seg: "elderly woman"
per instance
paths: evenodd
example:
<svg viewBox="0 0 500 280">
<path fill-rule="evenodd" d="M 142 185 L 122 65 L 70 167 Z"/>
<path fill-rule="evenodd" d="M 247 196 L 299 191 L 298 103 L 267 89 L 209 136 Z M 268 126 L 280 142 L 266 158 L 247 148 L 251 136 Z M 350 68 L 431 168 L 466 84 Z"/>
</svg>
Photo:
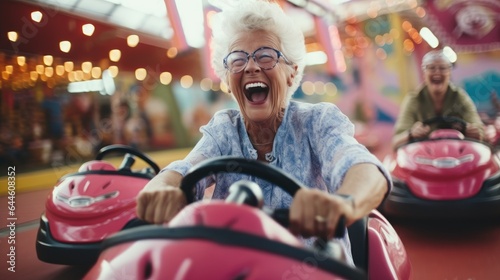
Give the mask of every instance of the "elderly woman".
<svg viewBox="0 0 500 280">
<path fill-rule="evenodd" d="M 483 125 L 474 103 L 466 92 L 462 89 L 453 85 L 450 81 L 450 75 L 452 64 L 446 55 L 440 50 L 433 50 L 424 55 L 422 62 L 422 67 L 425 81 L 424 86 L 415 93 L 411 93 L 406 96 L 402 103 L 401 110 L 394 128 L 395 132 L 393 139 L 392 145 L 394 149 L 416 138 L 425 138 L 432 131 L 432 127 L 423 124 L 423 121 L 439 116 L 448 117 L 456 117 L 462 119 L 467 123 L 466 126 L 465 136 L 471 138 L 482 140 L 484 133 Z"/>
<path fill-rule="evenodd" d="M 213 22 L 213 66 L 219 76 L 226 84 L 239 105 L 239 110 L 228 109 L 217 112 L 209 122 L 201 128 L 202 138 L 184 160 L 172 162 L 146 186 L 139 196 L 137 211 L 140 218 L 153 223 L 164 223 L 170 221 L 186 203 L 184 195 L 179 188 L 180 182 L 190 167 L 204 160 L 220 156 L 233 156 L 250 159 L 256 159 L 281 169 L 309 187 L 297 192 L 293 198 L 279 188 L 263 181 L 259 183 L 263 190 L 265 204 L 272 208 L 290 208 L 290 231 L 305 237 L 319 236 L 323 238 L 332 238 L 339 218 L 344 216 L 348 225 L 366 215 L 380 204 L 392 184 L 388 174 L 378 160 L 353 138 L 354 128 L 352 123 L 335 105 L 326 103 L 306 104 L 291 100 L 291 95 L 298 87 L 303 73 L 305 49 L 303 34 L 292 20 L 285 15 L 278 4 L 256 0 L 237 1 L 237 7 L 226 7 Z M 222 199 L 227 196 L 230 183 L 249 176 L 238 174 L 225 174 L 203 181 L 206 187 L 215 184 L 212 198 Z M 347 235 L 341 239 L 348 261 L 352 264 L 349 239 Z M 198 188 L 199 200 L 203 195 L 203 189 Z M 307 238 L 307 244 L 312 243 L 312 238 Z"/>
</svg>

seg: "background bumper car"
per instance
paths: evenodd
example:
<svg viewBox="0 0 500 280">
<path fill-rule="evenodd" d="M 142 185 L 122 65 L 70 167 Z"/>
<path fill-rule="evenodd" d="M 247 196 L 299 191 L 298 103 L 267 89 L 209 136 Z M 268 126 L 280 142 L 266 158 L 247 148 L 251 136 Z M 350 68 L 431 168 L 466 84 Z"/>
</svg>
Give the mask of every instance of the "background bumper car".
<svg viewBox="0 0 500 280">
<path fill-rule="evenodd" d="M 95 160 L 84 163 L 76 173 L 70 174 L 61 178 L 47 199 L 45 211 L 41 216 L 36 243 L 36 250 L 38 258 L 44 262 L 71 265 L 89 265 L 95 262 L 99 253 L 102 240 L 108 236 L 123 229 L 143 224 L 136 217 L 136 197 L 150 179 L 159 172 L 159 167 L 146 155 L 131 147 L 119 145 L 111 145 L 101 149 Z M 121 164 L 117 169 L 110 163 L 103 160 L 105 156 L 116 153 L 125 154 Z M 145 162 L 150 166 L 138 171 L 133 171 L 131 168 L 137 157 Z"/>
<path fill-rule="evenodd" d="M 451 117 L 427 119 L 426 124 L 438 124 L 438 129 L 433 131 L 427 139 L 420 139 L 397 148 L 396 152 L 386 157 L 384 163 L 392 174 L 394 186 L 390 194 L 378 209 L 388 217 L 437 219 L 491 218 L 500 216 L 500 159 L 498 153 L 487 143 L 464 137 L 466 124 L 463 120 Z"/>
</svg>

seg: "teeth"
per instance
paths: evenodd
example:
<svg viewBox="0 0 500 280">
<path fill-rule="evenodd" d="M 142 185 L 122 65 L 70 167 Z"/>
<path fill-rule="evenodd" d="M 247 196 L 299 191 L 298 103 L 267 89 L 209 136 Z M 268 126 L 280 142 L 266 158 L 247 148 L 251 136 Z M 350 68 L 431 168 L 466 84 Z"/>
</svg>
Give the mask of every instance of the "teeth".
<svg viewBox="0 0 500 280">
<path fill-rule="evenodd" d="M 256 82 L 254 83 L 250 83 L 245 86 L 245 89 L 248 90 L 250 88 L 256 87 L 267 88 L 267 85 L 263 84 L 265 83 L 260 82 Z"/>
</svg>

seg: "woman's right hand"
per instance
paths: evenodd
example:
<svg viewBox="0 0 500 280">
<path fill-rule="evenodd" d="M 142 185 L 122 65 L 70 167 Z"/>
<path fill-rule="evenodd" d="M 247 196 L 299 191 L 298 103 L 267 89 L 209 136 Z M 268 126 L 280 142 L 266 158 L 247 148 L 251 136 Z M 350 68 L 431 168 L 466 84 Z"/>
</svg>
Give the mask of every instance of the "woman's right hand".
<svg viewBox="0 0 500 280">
<path fill-rule="evenodd" d="M 430 128 L 428 125 L 424 125 L 422 122 L 418 121 L 414 123 L 410 130 L 410 133 L 413 138 L 422 138 L 427 137 L 430 132 Z"/>
<path fill-rule="evenodd" d="M 139 218 L 148 222 L 156 224 L 168 223 L 186 204 L 186 199 L 184 194 L 179 187 L 160 185 L 155 186 L 150 184 L 139 193 L 137 200 L 137 214 Z"/>
</svg>

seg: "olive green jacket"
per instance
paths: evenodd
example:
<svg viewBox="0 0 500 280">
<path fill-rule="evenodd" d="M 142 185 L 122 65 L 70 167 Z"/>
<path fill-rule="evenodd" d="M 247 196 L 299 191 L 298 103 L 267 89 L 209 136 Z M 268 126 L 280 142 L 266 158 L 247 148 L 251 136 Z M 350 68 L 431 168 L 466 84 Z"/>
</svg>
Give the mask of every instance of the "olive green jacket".
<svg viewBox="0 0 500 280">
<path fill-rule="evenodd" d="M 424 121 L 438 116 L 434 108 L 434 104 L 426 85 L 417 92 L 413 92 L 407 95 L 403 100 L 398 118 L 395 124 L 394 131 L 395 135 L 399 134 L 410 129 L 415 122 L 420 121 Z M 484 133 L 484 129 L 483 124 L 478 113 L 475 105 L 467 92 L 463 89 L 452 84 L 450 84 L 446 93 L 442 110 L 440 116 L 453 117 L 459 118 L 480 128 L 481 134 L 481 139 L 483 139 Z M 431 129 L 435 129 L 435 127 L 431 127 Z"/>
</svg>

